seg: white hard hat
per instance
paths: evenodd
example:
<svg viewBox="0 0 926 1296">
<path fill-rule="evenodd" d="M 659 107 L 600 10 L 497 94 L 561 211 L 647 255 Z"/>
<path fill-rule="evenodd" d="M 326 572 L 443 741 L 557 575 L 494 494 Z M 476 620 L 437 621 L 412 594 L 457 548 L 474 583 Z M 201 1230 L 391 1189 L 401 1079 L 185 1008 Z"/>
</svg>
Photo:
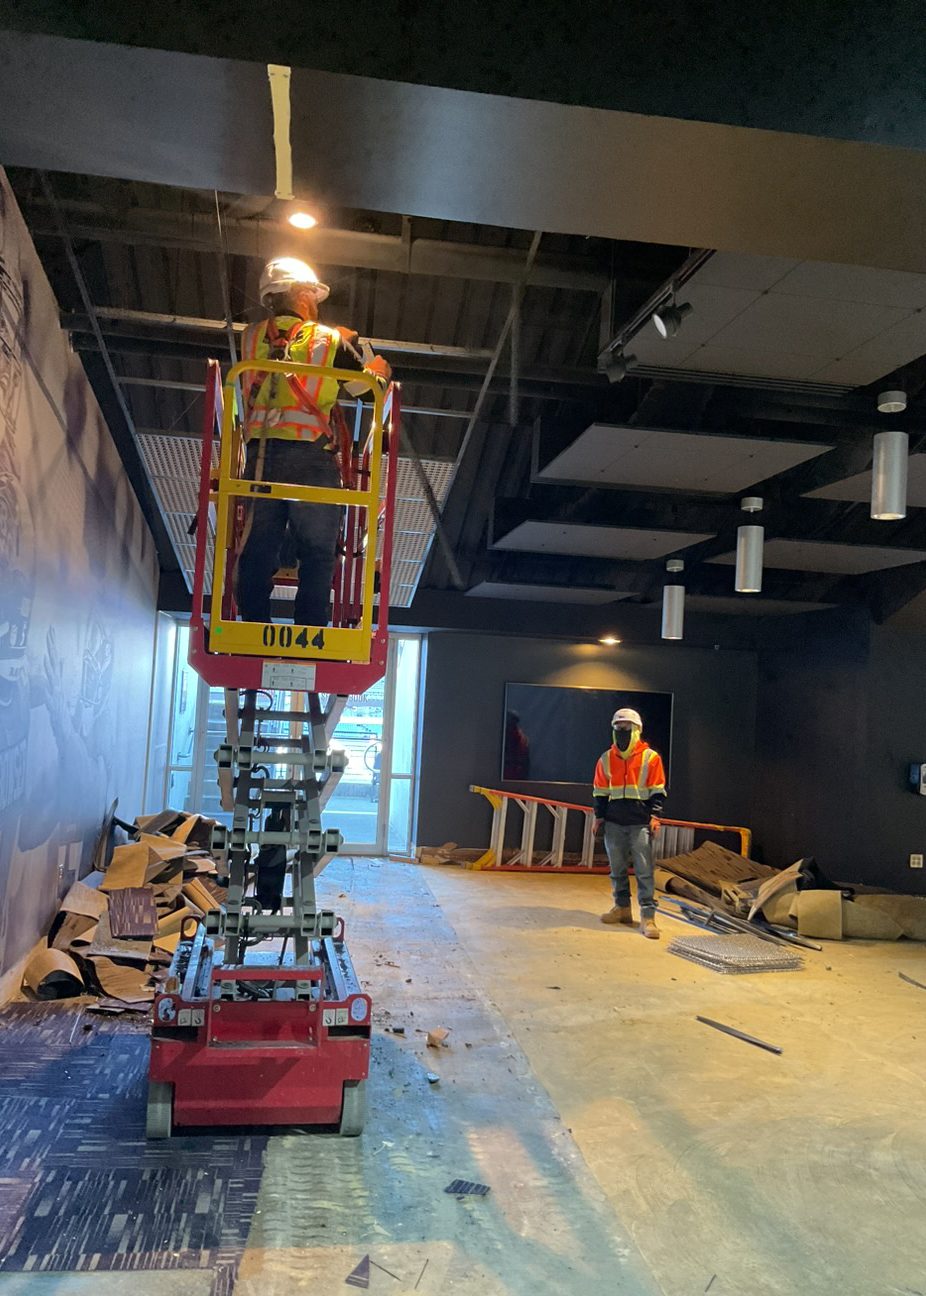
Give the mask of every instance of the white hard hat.
<svg viewBox="0 0 926 1296">
<path fill-rule="evenodd" d="M 621 722 L 628 723 L 642 729 L 643 725 L 642 719 L 637 711 L 629 708 L 621 708 L 615 712 L 612 718 L 612 726 L 616 725 Z"/>
<path fill-rule="evenodd" d="M 330 294 L 329 286 L 320 282 L 316 273 L 308 264 L 298 259 L 289 257 L 277 257 L 268 262 L 262 271 L 259 288 L 260 301 L 263 305 L 267 305 L 267 299 L 272 295 L 285 293 L 296 287 L 308 287 L 314 290 L 317 302 L 324 302 Z"/>
</svg>

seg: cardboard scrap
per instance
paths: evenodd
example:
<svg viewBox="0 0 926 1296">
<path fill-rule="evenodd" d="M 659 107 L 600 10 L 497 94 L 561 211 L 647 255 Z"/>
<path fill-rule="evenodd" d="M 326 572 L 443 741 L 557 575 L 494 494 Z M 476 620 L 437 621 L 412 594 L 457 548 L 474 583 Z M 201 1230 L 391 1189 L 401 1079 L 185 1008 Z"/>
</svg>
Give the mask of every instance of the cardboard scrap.
<svg viewBox="0 0 926 1296">
<path fill-rule="evenodd" d="M 177 842 L 186 843 L 189 839 L 190 835 L 199 821 L 200 816 L 197 814 L 191 814 L 181 824 L 170 833 L 171 839 Z"/>
<path fill-rule="evenodd" d="M 41 1000 L 47 1000 L 80 996 L 84 991 L 84 982 L 78 965 L 69 955 L 60 950 L 44 947 L 35 952 L 27 963 L 24 972 L 24 984 Z"/>
<path fill-rule="evenodd" d="M 130 962 L 144 964 L 148 961 L 151 945 L 150 937 L 139 940 L 117 939 L 112 933 L 108 914 L 104 914 L 100 919 L 92 942 L 86 952 L 87 957 L 95 958 L 101 956 L 118 958 Z"/>
<path fill-rule="evenodd" d="M 85 916 L 95 921 L 107 910 L 108 902 L 106 895 L 80 881 L 73 884 L 61 903 L 60 907 L 63 912 Z"/>
<path fill-rule="evenodd" d="M 208 888 L 196 878 L 192 878 L 183 884 L 183 896 L 199 910 L 204 913 L 220 909 L 220 905 Z"/>
<path fill-rule="evenodd" d="M 186 852 L 182 846 L 168 842 L 164 845 L 158 844 L 158 840 L 143 833 L 140 841 L 115 848 L 113 859 L 101 885 L 101 891 L 111 891 L 126 888 L 138 888 L 150 883 L 169 882 L 181 872 L 182 866 L 179 861 Z"/>
<path fill-rule="evenodd" d="M 187 817 L 184 813 L 168 808 L 156 814 L 136 817 L 135 822 L 140 831 L 152 834 L 165 833 L 169 835 L 172 831 L 184 822 Z"/>
<path fill-rule="evenodd" d="M 98 926 L 98 920 L 81 913 L 65 913 L 63 919 L 51 943 L 54 949 L 65 951 L 77 945 L 86 946 L 91 944 L 96 934 Z"/>
<path fill-rule="evenodd" d="M 439 1027 L 427 1032 L 427 1047 L 434 1048 L 448 1047 L 445 1041 L 449 1038 L 450 1031 L 445 1028 Z"/>
<path fill-rule="evenodd" d="M 106 957 L 97 957 L 92 960 L 95 974 L 106 996 L 125 1002 L 138 1003 L 152 1000 L 154 996 L 154 988 L 148 984 L 150 978 L 146 970 L 122 965 Z"/>
</svg>

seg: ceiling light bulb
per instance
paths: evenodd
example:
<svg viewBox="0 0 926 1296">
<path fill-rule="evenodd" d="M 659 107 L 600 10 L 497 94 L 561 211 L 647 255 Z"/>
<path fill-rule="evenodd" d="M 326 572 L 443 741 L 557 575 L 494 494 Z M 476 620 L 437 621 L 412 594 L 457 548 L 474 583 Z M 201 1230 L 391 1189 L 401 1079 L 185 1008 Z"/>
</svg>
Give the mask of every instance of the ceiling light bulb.
<svg viewBox="0 0 926 1296">
<path fill-rule="evenodd" d="M 675 337 L 678 333 L 684 319 L 693 309 L 690 303 L 677 304 L 673 301 L 657 309 L 652 316 L 652 321 L 657 331 L 664 340 Z"/>
<path fill-rule="evenodd" d="M 298 210 L 291 213 L 288 218 L 290 224 L 296 228 L 302 230 L 308 230 L 314 228 L 317 224 L 317 218 L 304 211 Z"/>
<path fill-rule="evenodd" d="M 901 413 L 907 408 L 907 397 L 905 392 L 901 390 L 882 391 L 877 398 L 877 409 L 883 413 Z"/>
<path fill-rule="evenodd" d="M 600 637 L 599 642 L 603 645 L 608 646 L 612 646 L 620 644 L 621 640 L 615 636 L 608 635 Z"/>
</svg>

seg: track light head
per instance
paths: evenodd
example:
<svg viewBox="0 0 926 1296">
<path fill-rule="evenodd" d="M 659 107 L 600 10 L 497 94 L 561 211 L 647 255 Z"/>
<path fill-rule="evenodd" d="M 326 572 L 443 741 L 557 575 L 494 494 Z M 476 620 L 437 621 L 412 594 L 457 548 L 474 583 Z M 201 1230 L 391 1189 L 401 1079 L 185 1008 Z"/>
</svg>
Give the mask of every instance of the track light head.
<svg viewBox="0 0 926 1296">
<path fill-rule="evenodd" d="M 675 337 L 678 333 L 684 318 L 691 313 L 693 308 L 690 303 L 678 304 L 673 300 L 658 308 L 652 315 L 652 321 L 659 335 L 665 340 Z"/>
<path fill-rule="evenodd" d="M 633 355 L 625 355 L 621 350 L 611 356 L 604 371 L 610 383 L 617 383 L 622 381 L 637 362 L 637 357 Z"/>
</svg>

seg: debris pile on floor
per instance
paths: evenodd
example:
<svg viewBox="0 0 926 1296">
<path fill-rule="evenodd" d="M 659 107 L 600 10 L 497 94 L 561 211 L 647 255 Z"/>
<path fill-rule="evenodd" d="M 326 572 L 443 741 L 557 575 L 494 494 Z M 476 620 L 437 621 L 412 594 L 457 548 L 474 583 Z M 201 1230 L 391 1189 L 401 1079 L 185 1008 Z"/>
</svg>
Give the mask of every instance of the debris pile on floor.
<svg viewBox="0 0 926 1296">
<path fill-rule="evenodd" d="M 209 849 L 214 821 L 166 809 L 160 815 L 139 817 L 133 828 L 134 839 L 97 855 L 104 868 L 73 884 L 61 903 L 45 945 L 33 953 L 24 970 L 24 986 L 42 1001 L 88 994 L 99 998 L 97 1009 L 110 1012 L 145 1011 L 153 998 L 157 979 L 162 976 L 186 926 L 200 922 L 208 911 L 220 908 L 226 893 L 216 882 L 217 868 Z"/>
<path fill-rule="evenodd" d="M 667 947 L 670 952 L 706 968 L 723 973 L 748 973 L 797 970 L 803 967 L 802 957 L 791 950 L 779 947 L 750 934 L 710 935 L 699 936 L 680 936 L 672 938 Z"/>
</svg>

